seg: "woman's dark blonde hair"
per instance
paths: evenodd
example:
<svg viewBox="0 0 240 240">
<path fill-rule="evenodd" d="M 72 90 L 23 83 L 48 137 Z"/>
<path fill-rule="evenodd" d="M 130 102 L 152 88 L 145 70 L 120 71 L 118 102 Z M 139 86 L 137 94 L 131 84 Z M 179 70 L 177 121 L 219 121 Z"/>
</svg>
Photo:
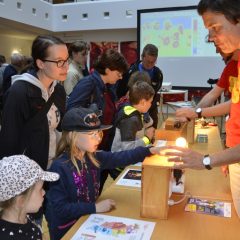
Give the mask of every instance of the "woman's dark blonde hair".
<svg viewBox="0 0 240 240">
<path fill-rule="evenodd" d="M 62 134 L 62 136 L 58 144 L 56 151 L 56 157 L 60 156 L 62 153 L 66 152 L 68 153 L 73 164 L 76 168 L 79 174 L 80 174 L 80 170 L 77 163 L 78 160 L 83 161 L 82 159 L 77 159 L 76 156 L 77 155 L 79 154 L 79 150 L 76 145 L 76 143 L 78 136 L 79 132 L 71 131 L 73 132 L 63 131 Z M 99 167 L 99 163 L 95 157 L 95 154 L 87 152 L 87 155 L 93 164 L 97 167 Z"/>
</svg>

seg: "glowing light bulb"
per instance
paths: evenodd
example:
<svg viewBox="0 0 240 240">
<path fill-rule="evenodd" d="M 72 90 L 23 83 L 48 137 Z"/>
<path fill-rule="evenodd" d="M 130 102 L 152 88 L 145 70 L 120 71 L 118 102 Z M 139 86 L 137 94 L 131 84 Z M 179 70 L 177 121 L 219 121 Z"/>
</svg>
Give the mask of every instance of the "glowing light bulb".
<svg viewBox="0 0 240 240">
<path fill-rule="evenodd" d="M 177 137 L 175 144 L 176 142 L 176 146 L 181 147 L 187 147 L 187 142 L 185 138 L 181 137 L 179 137 L 178 139 Z"/>
<path fill-rule="evenodd" d="M 15 49 L 12 51 L 12 54 L 19 54 L 20 53 L 19 50 Z"/>
</svg>

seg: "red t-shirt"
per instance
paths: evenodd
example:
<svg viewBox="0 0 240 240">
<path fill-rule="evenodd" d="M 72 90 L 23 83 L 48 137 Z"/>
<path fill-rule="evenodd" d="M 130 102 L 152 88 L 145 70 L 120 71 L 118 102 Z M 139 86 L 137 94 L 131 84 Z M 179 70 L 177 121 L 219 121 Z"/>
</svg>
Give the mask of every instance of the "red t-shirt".
<svg viewBox="0 0 240 240">
<path fill-rule="evenodd" d="M 234 83 L 236 80 L 238 76 L 238 61 L 232 60 L 228 62 L 228 63 L 225 67 L 222 73 L 220 78 L 217 83 L 217 87 L 218 86 L 225 89 L 224 91 L 224 95 L 227 97 L 231 98 L 231 94 Z"/>
<path fill-rule="evenodd" d="M 229 119 L 226 124 L 226 145 L 229 147 L 233 147 L 240 143 L 240 75 L 237 77 L 234 82 L 233 80 L 231 91 L 232 91 L 231 106 L 230 111 L 230 115 Z M 238 65 L 238 73 L 240 74 L 240 60 L 239 58 Z"/>
</svg>

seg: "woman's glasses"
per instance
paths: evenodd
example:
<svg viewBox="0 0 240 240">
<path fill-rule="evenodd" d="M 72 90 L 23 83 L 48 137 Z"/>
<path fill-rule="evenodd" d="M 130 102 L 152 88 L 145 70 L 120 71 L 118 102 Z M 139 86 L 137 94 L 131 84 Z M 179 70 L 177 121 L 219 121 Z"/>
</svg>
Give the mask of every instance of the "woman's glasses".
<svg viewBox="0 0 240 240">
<path fill-rule="evenodd" d="M 41 61 L 48 62 L 56 63 L 57 67 L 60 68 L 64 67 L 67 63 L 68 65 L 70 61 L 69 57 L 65 60 L 51 60 L 45 59 Z"/>
</svg>

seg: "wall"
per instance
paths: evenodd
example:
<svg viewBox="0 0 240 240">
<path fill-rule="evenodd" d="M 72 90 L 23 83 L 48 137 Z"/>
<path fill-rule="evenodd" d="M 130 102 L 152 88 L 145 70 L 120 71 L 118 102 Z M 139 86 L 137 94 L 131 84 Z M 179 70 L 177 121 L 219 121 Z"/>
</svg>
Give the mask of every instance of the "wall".
<svg viewBox="0 0 240 240">
<path fill-rule="evenodd" d="M 39 0 L 2 0 L 0 3 L 0 17 L 8 19 L 26 24 L 48 30 L 52 30 L 53 22 L 53 9 L 54 5 L 50 4 L 50 3 Z"/>
<path fill-rule="evenodd" d="M 25 29 L 26 31 L 31 29 L 34 34 L 28 40 L 26 44 L 31 45 L 31 41 L 36 35 L 41 33 L 40 28 L 48 31 L 52 31 L 67 42 L 74 41 L 80 39 L 84 40 L 88 42 L 93 41 L 133 41 L 137 40 L 137 32 L 136 34 L 137 20 L 136 15 L 137 9 L 144 8 L 148 8 L 185 5 L 194 5 L 199 1 L 195 0 L 183 0 L 185 1 L 173 0 L 116 0 L 111 1 L 107 0 L 84 2 L 53 5 L 45 1 L 37 0 L 2 0 L 0 3 L 0 20 L 2 17 L 2 26 L 0 26 L 0 53 L 9 56 L 14 47 L 21 49 L 23 54 L 29 55 L 29 50 L 27 47 L 23 47 L 24 44 L 22 38 L 25 38 L 23 31 L 22 37 L 16 36 L 2 38 L 2 33 L 1 28 L 3 28 L 4 23 L 3 19 L 8 19 L 25 24 L 29 24 L 29 27 L 25 26 L 21 27 L 20 31 Z M 102 14 L 108 10 L 110 14 L 109 18 L 104 18 Z M 82 20 L 82 13 L 88 13 L 88 20 Z M 126 16 L 126 11 L 128 10 L 133 14 L 130 16 Z M 62 19 L 62 15 L 68 15 L 67 20 Z M 11 25 L 6 25 L 5 28 L 11 29 Z M 33 12 L 35 8 L 35 15 Z M 47 13 L 48 18 L 45 17 Z M 15 23 L 13 29 L 16 25 Z"/>
<path fill-rule="evenodd" d="M 61 4 L 51 4 L 45 1 L 37 0 L 1 0 L 0 5 L 0 17 L 12 20 L 33 26 L 56 32 L 69 31 L 112 29 L 117 29 L 136 28 L 137 24 L 137 9 L 156 8 L 166 7 L 183 6 L 196 5 L 199 0 L 147 0 L 107 0 L 84 2 L 80 2 Z M 103 15 L 107 13 L 108 17 Z"/>
<path fill-rule="evenodd" d="M 84 31 L 71 33 L 71 32 L 62 33 L 54 34 L 60 37 L 65 41 L 68 42 L 72 42 L 76 40 L 83 40 L 87 42 L 96 41 L 94 42 L 103 41 L 135 41 L 137 38 L 137 33 L 136 29 L 122 29 L 120 30 L 106 30 L 98 31 L 100 30 L 92 31 Z M 14 49 L 19 50 L 22 54 L 26 55 L 30 55 L 31 53 L 31 49 L 32 39 L 25 39 L 15 36 L 8 36 L 0 34 L 0 54 L 5 55 L 8 59 Z"/>
<path fill-rule="evenodd" d="M 137 41 L 137 9 L 158 8 L 167 7 L 184 6 L 197 5 L 199 0 L 142 0 L 104 0 L 85 2 L 52 5 L 44 1 L 36 0 L 3 0 L 3 5 L 0 1 L 0 17 L 10 19 L 34 26 L 36 28 L 42 28 L 53 32 L 67 42 L 71 42 L 77 40 L 83 40 L 88 42 L 97 41 Z M 0 54 L 4 54 L 8 57 L 14 47 L 18 47 L 25 56 L 30 54 L 31 39 L 27 41 L 28 48 L 24 43 L 23 45 L 23 39 L 11 37 L 8 40 L 0 39 Z M 88 15 L 87 19 L 83 19 L 84 12 Z M 18 9 L 18 3 L 21 3 L 21 9 Z M 108 17 L 104 16 L 106 12 L 110 13 Z M 36 9 L 36 14 L 33 14 L 33 9 Z M 128 10 L 131 14 L 127 14 Z M 48 18 L 46 18 L 46 14 L 48 14 Z"/>
<path fill-rule="evenodd" d="M 114 30 L 94 30 L 86 31 L 72 32 L 56 33 L 57 36 L 61 37 L 64 41 L 69 42 L 71 42 L 77 40 L 83 40 L 87 42 L 96 41 L 120 41 L 118 42 L 125 41 L 136 41 L 137 39 L 137 30 L 135 29 L 116 29 Z"/>
<path fill-rule="evenodd" d="M 140 9 L 158 8 L 167 7 L 184 6 L 197 5 L 198 0 L 132 0 L 99 0 L 101 1 L 82 2 L 65 4 L 61 4 L 55 5 L 53 11 L 54 11 L 53 26 L 54 31 L 92 30 L 95 29 L 112 29 L 137 28 L 137 10 Z M 106 12 L 110 13 L 108 17 L 104 16 Z M 87 14 L 87 18 L 83 18 L 83 14 Z M 66 19 L 63 17 L 64 15 Z"/>
<path fill-rule="evenodd" d="M 4 55 L 6 58 L 8 63 L 10 61 L 10 57 L 12 53 L 13 50 L 17 50 L 24 55 L 29 56 L 30 56 L 31 52 L 31 48 L 32 40 L 23 39 L 9 36 L 4 36 L 2 35 L 0 39 L 0 54 Z"/>
</svg>

